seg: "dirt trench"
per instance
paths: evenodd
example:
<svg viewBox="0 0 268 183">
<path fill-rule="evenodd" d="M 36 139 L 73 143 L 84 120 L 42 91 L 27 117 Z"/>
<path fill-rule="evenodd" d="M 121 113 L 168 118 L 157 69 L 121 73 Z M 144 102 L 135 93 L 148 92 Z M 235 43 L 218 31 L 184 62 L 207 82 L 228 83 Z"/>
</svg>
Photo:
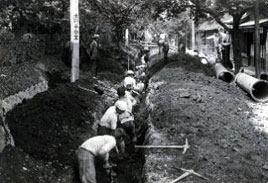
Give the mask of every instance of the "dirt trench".
<svg viewBox="0 0 268 183">
<path fill-rule="evenodd" d="M 13 135 L 15 143 L 15 147 L 6 147 L 0 157 L 0 182 L 7 183 L 34 183 L 38 182 L 57 183 L 79 183 L 76 155 L 75 152 L 78 146 L 85 140 L 96 135 L 96 122 L 102 115 L 108 107 L 112 105 L 116 98 L 116 88 L 119 86 L 103 80 L 83 79 L 75 84 L 71 84 L 67 81 L 63 79 L 51 79 L 48 84 L 50 89 L 46 92 L 40 93 L 30 100 L 25 100 L 6 115 L 6 120 L 10 127 L 11 134 Z M 118 175 L 114 182 L 118 183 L 133 182 L 141 183 L 143 178 L 142 174 L 144 161 L 144 157 L 142 151 L 136 151 L 127 147 L 127 157 L 123 160 L 113 159 L 119 164 L 115 169 Z M 147 128 L 147 120 L 148 112 L 142 96 L 141 102 L 134 110 L 135 120 L 137 124 L 138 143 L 142 144 Z M 108 177 L 100 165 L 100 163 L 97 163 L 97 178 L 99 183 L 106 183 L 110 182 Z M 109 95 L 101 95 L 81 89 L 79 85 L 94 91 L 94 85 L 98 85 L 109 90 Z"/>
<path fill-rule="evenodd" d="M 0 157 L 0 182 L 7 183 L 34 183 L 38 182 L 51 183 L 80 183 L 78 173 L 76 156 L 75 152 L 77 148 L 82 142 L 96 134 L 96 121 L 100 119 L 105 110 L 115 102 L 116 96 L 116 89 L 119 85 L 104 79 L 102 80 L 88 79 L 88 72 L 81 72 L 81 80 L 75 84 L 68 83 L 67 77 L 57 72 L 51 72 L 49 76 L 48 91 L 38 94 L 33 98 L 29 100 L 25 100 L 11 111 L 7 113 L 6 120 L 10 127 L 11 133 L 14 137 L 15 147 L 6 147 Z M 115 152 L 112 152 L 113 159 L 118 165 L 115 169 L 118 175 L 113 181 L 117 183 L 124 183 L 129 182 L 142 183 L 144 178 L 143 166 L 145 162 L 144 151 L 135 149 L 128 146 L 126 159 L 122 160 L 115 159 Z M 145 100 L 147 92 L 141 98 L 141 102 L 134 110 L 135 121 L 137 129 L 138 139 L 138 144 L 143 144 L 148 132 L 148 117 L 150 112 Z M 110 183 L 109 178 L 104 171 L 97 160 L 97 179 L 99 183 Z M 95 84 L 105 89 L 103 95 L 81 89 L 79 85 L 93 91 Z M 164 62 L 162 59 L 157 66 L 151 69 L 150 77 L 152 75 L 163 67 Z M 106 96 L 107 91 L 110 92 Z"/>
</svg>

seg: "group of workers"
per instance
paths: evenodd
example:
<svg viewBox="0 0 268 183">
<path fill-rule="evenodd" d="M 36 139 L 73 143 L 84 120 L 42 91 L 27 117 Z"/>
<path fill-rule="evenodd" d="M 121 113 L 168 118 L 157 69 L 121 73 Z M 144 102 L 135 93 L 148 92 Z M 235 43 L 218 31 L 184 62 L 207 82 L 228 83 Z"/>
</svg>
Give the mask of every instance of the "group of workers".
<svg viewBox="0 0 268 183">
<path fill-rule="evenodd" d="M 118 98 L 116 102 L 106 110 L 102 117 L 98 122 L 97 135 L 87 140 L 81 145 L 79 147 L 78 151 L 79 172 L 82 183 L 96 183 L 96 176 L 95 161 L 98 156 L 103 162 L 103 167 L 106 171 L 107 175 L 110 177 L 110 181 L 112 181 L 114 176 L 116 176 L 116 172 L 112 168 L 117 165 L 111 162 L 109 158 L 109 154 L 112 149 L 116 149 L 118 160 L 126 158 L 126 149 L 125 151 L 126 142 L 134 151 L 134 146 L 137 142 L 137 138 L 135 126 L 135 119 L 133 113 L 133 109 L 140 101 L 140 97 L 144 90 L 144 82 L 146 78 L 145 69 L 147 65 L 142 65 L 135 67 L 137 68 L 137 72 L 130 70 L 126 71 L 124 79 L 121 85 L 117 90 Z"/>
</svg>

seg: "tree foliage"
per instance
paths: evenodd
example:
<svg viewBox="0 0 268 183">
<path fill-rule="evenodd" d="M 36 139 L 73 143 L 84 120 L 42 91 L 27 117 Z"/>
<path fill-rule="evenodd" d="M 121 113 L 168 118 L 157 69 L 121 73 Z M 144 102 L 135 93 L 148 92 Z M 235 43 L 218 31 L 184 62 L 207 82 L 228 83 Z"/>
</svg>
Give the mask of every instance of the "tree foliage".
<svg viewBox="0 0 268 183">
<path fill-rule="evenodd" d="M 22 0 L 24 1 L 16 0 L 1 0 L 0 9 L 0 16 L 2 17 L 1 26 L 9 29 L 14 32 L 21 32 L 25 29 L 26 32 L 44 32 L 49 33 L 53 32 L 58 31 L 61 25 L 64 20 L 64 16 L 69 6 L 68 1 L 60 0 L 49 0 L 51 1 L 45 0 Z"/>
<path fill-rule="evenodd" d="M 129 26 L 138 19 L 141 15 L 142 8 L 141 8 L 144 3 L 144 0 L 98 0 L 100 1 L 92 0 L 86 0 L 89 4 L 92 11 L 98 12 L 100 16 L 110 24 L 112 28 L 111 30 L 115 33 L 116 37 L 116 41 L 121 41 L 123 37 L 123 30 Z"/>
</svg>

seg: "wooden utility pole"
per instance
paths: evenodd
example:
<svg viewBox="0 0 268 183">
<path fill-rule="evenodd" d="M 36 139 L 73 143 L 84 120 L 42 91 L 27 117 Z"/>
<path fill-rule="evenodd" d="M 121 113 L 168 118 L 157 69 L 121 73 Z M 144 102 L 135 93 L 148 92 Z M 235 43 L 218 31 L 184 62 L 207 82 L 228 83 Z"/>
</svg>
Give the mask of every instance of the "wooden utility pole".
<svg viewBox="0 0 268 183">
<path fill-rule="evenodd" d="M 70 21 L 71 39 L 70 44 L 71 42 L 72 56 L 72 61 L 71 78 L 71 82 L 74 82 L 79 79 L 79 36 L 80 38 L 79 31 L 79 0 L 70 0 Z"/>
<path fill-rule="evenodd" d="M 192 32 L 191 35 L 192 33 L 191 39 L 192 37 L 191 43 L 192 41 L 192 50 L 195 50 L 195 22 L 193 18 L 191 21 Z"/>
<path fill-rule="evenodd" d="M 259 16 L 259 0 L 256 0 L 255 5 L 255 38 L 254 55 L 255 67 L 256 77 L 259 78 L 260 78 L 261 67 L 260 62 L 261 62 L 260 57 L 260 33 Z"/>
</svg>

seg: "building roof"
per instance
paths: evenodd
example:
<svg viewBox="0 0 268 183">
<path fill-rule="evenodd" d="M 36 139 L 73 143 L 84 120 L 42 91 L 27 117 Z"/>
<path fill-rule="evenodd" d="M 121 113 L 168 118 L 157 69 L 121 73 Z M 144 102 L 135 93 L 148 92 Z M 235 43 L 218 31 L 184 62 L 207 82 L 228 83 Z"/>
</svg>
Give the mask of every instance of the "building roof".
<svg viewBox="0 0 268 183">
<path fill-rule="evenodd" d="M 200 25 L 198 28 L 199 31 L 203 31 L 218 30 L 220 28 L 221 28 L 223 27 L 214 20 L 210 20 L 212 21 L 205 21 L 201 24 Z M 228 24 L 227 27 L 230 23 L 231 21 L 232 23 L 232 17 L 230 15 L 226 14 L 225 14 L 221 20 L 224 23 Z"/>
<path fill-rule="evenodd" d="M 255 22 L 255 20 L 252 20 L 245 22 L 241 24 L 240 23 L 240 27 L 244 29 L 249 28 L 254 28 Z M 266 23 L 268 22 L 268 18 L 264 18 L 266 19 L 261 19 L 259 20 L 260 26 L 261 26 Z"/>
</svg>

